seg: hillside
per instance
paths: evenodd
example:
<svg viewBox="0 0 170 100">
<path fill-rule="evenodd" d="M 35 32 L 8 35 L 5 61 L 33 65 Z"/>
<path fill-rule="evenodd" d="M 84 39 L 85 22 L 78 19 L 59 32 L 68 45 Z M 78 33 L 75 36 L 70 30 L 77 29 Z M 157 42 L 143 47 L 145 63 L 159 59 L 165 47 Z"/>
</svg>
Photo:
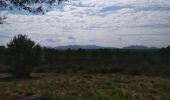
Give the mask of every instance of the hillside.
<svg viewBox="0 0 170 100">
<path fill-rule="evenodd" d="M 80 49 L 97 49 L 102 48 L 104 47 L 93 45 L 69 45 L 65 46 L 58 46 L 54 48 L 57 49 L 62 50 L 71 49 L 75 50 Z"/>
<path fill-rule="evenodd" d="M 159 49 L 156 47 L 149 47 L 141 45 L 130 45 L 132 46 L 123 47 L 123 49 Z"/>
</svg>

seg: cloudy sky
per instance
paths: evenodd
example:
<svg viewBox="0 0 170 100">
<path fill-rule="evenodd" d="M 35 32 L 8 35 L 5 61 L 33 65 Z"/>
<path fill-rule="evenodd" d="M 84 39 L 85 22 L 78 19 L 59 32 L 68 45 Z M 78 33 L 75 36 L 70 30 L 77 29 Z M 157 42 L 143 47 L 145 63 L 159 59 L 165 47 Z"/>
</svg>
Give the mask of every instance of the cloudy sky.
<svg viewBox="0 0 170 100">
<path fill-rule="evenodd" d="M 15 35 L 19 33 L 22 34 L 26 34 L 39 44 L 46 46 L 51 46 L 53 47 L 61 45 L 96 45 L 108 47 L 122 47 L 132 45 L 141 45 L 161 47 L 165 47 L 170 45 L 170 0 L 69 0 L 72 2 L 68 3 L 62 4 L 56 7 L 52 8 L 52 10 L 44 15 L 33 15 L 21 12 L 1 11 L 1 13 L 5 14 L 7 17 L 4 24 L 0 24 L 0 45 L 4 45 Z"/>
</svg>

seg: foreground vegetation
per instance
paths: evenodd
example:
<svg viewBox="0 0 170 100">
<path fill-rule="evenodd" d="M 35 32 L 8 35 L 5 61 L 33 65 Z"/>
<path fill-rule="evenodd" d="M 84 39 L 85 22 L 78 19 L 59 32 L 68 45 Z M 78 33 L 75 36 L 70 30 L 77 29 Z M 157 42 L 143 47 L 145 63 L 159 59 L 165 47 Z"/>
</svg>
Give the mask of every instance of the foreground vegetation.
<svg viewBox="0 0 170 100">
<path fill-rule="evenodd" d="M 145 76 L 133 76 L 129 75 L 111 74 L 65 74 L 67 75 L 61 74 L 33 74 L 31 75 L 35 77 L 31 79 L 15 79 L 5 74 L 1 74 L 0 77 L 0 100 L 169 100 L 170 96 L 170 78 L 165 77 Z"/>
<path fill-rule="evenodd" d="M 20 35 L 14 37 L 8 44 L 7 42 L 7 47 L 3 46 L 0 46 L 0 72 L 3 73 L 9 73 L 13 75 L 13 77 L 29 77 L 29 76 L 31 72 L 38 73 L 87 73 L 85 74 L 94 73 L 115 73 L 131 75 L 141 75 L 170 76 L 170 46 L 166 47 L 167 48 L 155 49 L 147 49 L 137 50 L 131 49 L 133 50 L 125 49 L 113 49 L 109 48 L 97 49 L 88 49 L 90 50 L 85 49 L 71 50 L 72 49 L 62 50 L 57 50 L 53 48 L 50 48 L 42 47 L 38 45 L 33 41 L 25 35 L 19 34 Z"/>
<path fill-rule="evenodd" d="M 43 48 L 43 56 L 41 56 L 42 62 L 36 67 L 33 70 L 34 73 L 83 73 L 87 74 L 96 73 L 117 73 L 121 74 L 134 75 L 163 76 L 170 76 L 170 45 L 169 47 L 161 49 L 151 50 L 136 50 L 114 49 L 107 49 L 85 50 L 81 49 L 77 50 L 70 50 L 72 49 L 64 50 L 58 50 L 50 48 Z M 3 47 L 1 48 L 0 49 L 0 72 L 3 73 L 10 73 L 11 71 L 11 66 L 8 65 L 10 65 L 9 60 L 5 60 L 8 56 L 9 55 L 5 52 L 9 49 Z M 18 70 L 23 71 L 21 70 L 26 68 L 22 66 Z M 34 62 L 40 62 L 35 60 L 34 60 Z M 20 64 L 20 61 L 17 63 L 15 64 Z M 29 61 L 25 60 L 27 61 L 25 62 L 31 62 Z"/>
<path fill-rule="evenodd" d="M 5 46 L 0 46 L 0 73 L 9 73 L 7 74 L 0 74 L 0 100 L 169 100 L 170 96 L 170 46 L 166 48 L 149 50 L 139 50 L 117 49 L 108 49 L 110 48 L 102 49 L 86 50 L 82 49 L 74 50 L 69 49 L 67 50 L 58 50 L 51 48 L 42 47 L 35 44 L 32 40 L 28 38 L 24 35 L 18 35 Z M 31 75 L 32 71 L 34 74 Z M 42 73 L 44 74 L 37 74 Z"/>
</svg>

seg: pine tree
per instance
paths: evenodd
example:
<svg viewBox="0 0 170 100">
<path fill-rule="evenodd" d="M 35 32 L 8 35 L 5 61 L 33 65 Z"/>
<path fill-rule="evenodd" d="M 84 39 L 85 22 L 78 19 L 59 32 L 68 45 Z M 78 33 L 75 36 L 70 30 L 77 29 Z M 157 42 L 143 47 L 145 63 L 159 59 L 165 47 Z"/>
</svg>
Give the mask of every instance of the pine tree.
<svg viewBox="0 0 170 100">
<path fill-rule="evenodd" d="M 35 44 L 35 42 L 28 38 L 27 37 L 26 35 L 19 34 L 19 35 L 14 37 L 7 45 L 8 55 L 8 63 L 11 69 L 10 72 L 14 77 L 29 77 L 30 75 L 30 74 L 37 65 L 40 64 L 42 58 L 42 54 L 41 50 L 42 51 L 40 46 Z"/>
</svg>

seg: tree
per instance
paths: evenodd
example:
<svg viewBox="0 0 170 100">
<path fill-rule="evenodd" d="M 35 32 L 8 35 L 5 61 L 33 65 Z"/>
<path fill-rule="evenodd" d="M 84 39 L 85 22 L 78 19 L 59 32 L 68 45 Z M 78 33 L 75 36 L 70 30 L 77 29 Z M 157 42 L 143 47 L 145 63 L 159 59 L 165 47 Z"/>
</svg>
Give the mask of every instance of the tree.
<svg viewBox="0 0 170 100">
<path fill-rule="evenodd" d="M 10 72 L 13 76 L 14 77 L 29 77 L 30 75 L 30 74 L 37 65 L 40 64 L 42 56 L 42 52 L 40 51 L 42 51 L 40 46 L 35 44 L 35 42 L 28 38 L 26 37 L 28 36 L 20 34 L 16 36 L 7 44 L 8 56 L 8 63 L 11 69 Z"/>
<path fill-rule="evenodd" d="M 20 10 L 21 9 L 23 9 L 30 12 L 31 13 L 32 12 L 34 14 L 43 14 L 46 12 L 42 11 L 41 13 L 41 9 L 46 9 L 40 6 L 36 8 L 33 6 L 31 5 L 34 4 L 42 4 L 40 5 L 49 4 L 51 6 L 56 3 L 60 4 L 65 1 L 69 1 L 67 0 L 0 0 L 0 9 L 3 8 L 3 9 L 7 7 L 9 7 L 11 10 L 13 6 L 14 6 Z"/>
<path fill-rule="evenodd" d="M 5 50 L 6 50 L 5 46 L 0 46 L 0 64 L 3 64 L 5 60 L 5 56 L 4 58 L 5 54 Z"/>
<path fill-rule="evenodd" d="M 170 51 L 170 45 L 165 49 L 169 49 Z"/>
</svg>

